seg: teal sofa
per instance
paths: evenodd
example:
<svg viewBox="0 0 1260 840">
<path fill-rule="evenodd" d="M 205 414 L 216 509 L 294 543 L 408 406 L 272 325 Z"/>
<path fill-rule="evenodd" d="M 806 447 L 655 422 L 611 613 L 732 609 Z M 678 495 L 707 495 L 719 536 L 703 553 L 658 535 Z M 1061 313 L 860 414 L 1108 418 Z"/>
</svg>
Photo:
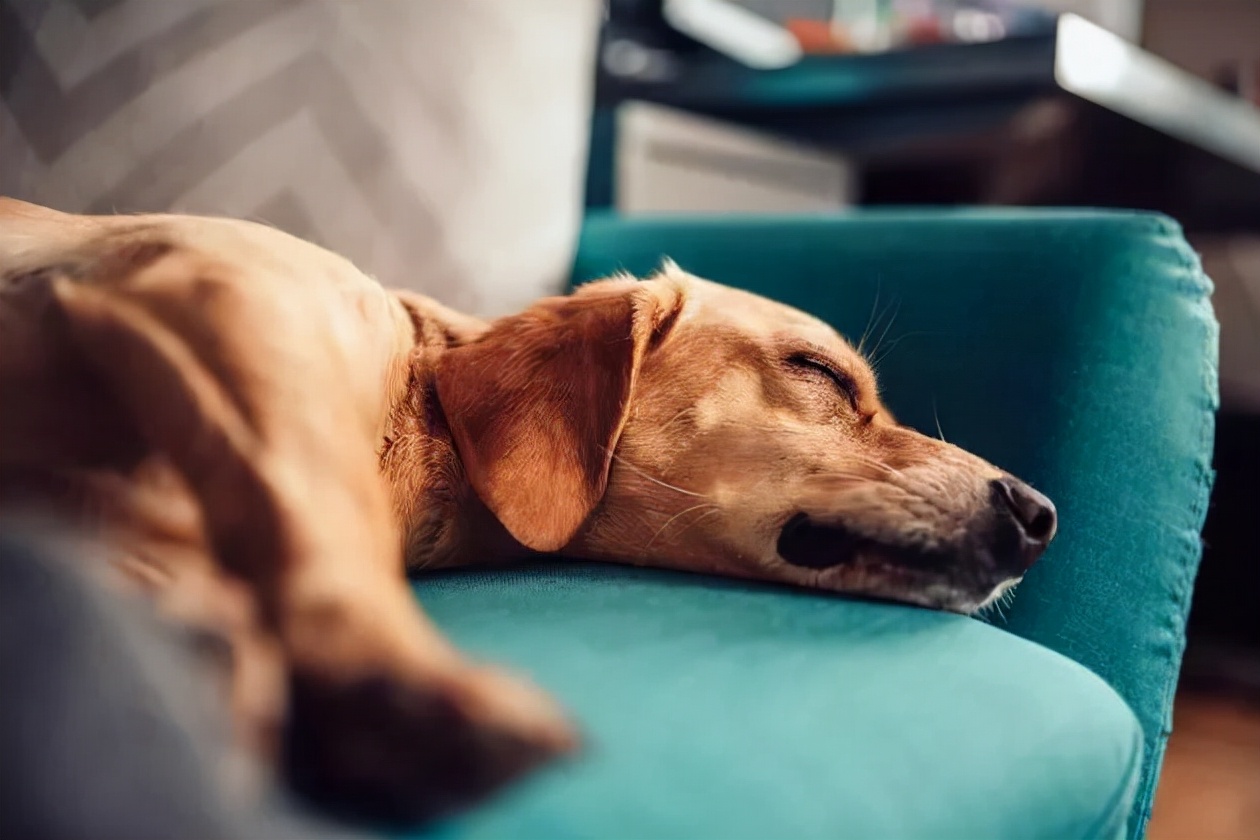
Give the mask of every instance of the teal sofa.
<svg viewBox="0 0 1260 840">
<path fill-rule="evenodd" d="M 1028 479 L 1058 503 L 1061 533 L 1002 614 L 980 619 L 691 575 L 572 563 L 430 576 L 416 581 L 417 596 L 446 632 L 473 655 L 514 665 L 564 700 L 586 731 L 587 749 L 579 759 L 547 770 L 475 811 L 426 831 L 425 838 L 567 838 L 956 838 L 960 840 L 1142 837 L 1150 811 L 1166 739 L 1209 488 L 1216 385 L 1217 328 L 1209 303 L 1211 286 L 1173 221 L 1154 215 L 1082 211 L 923 212 L 783 218 L 589 219 L 573 269 L 576 283 L 623 269 L 646 274 L 667 254 L 692 272 L 776 298 L 823 316 L 850 337 L 862 333 L 874 306 L 896 315 L 878 352 L 886 400 L 903 421 L 943 435 Z"/>
</svg>

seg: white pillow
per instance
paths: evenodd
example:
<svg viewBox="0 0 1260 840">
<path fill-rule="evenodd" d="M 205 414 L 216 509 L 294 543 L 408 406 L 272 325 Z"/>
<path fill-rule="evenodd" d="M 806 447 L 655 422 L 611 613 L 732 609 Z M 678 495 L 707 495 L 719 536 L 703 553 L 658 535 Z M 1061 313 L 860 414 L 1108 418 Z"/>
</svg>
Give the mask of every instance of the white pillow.
<svg viewBox="0 0 1260 840">
<path fill-rule="evenodd" d="M 111 3 L 1 1 L 18 20 L 19 57 L 0 109 L 0 193 L 76 212 L 182 211 L 259 218 L 342 253 L 385 283 L 424 292 L 462 310 L 481 315 L 502 314 L 564 287 L 580 219 L 600 0 L 371 0 L 265 0 L 228 4 L 202 0 L 117 0 Z"/>
</svg>

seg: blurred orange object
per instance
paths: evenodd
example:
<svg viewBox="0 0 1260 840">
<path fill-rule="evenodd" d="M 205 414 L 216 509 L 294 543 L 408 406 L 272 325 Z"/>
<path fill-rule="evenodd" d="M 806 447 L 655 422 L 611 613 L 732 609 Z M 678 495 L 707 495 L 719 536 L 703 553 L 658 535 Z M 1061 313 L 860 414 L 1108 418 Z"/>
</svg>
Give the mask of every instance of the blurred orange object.
<svg viewBox="0 0 1260 840">
<path fill-rule="evenodd" d="M 829 54 L 854 52 L 854 47 L 852 40 L 842 27 L 833 26 L 832 22 L 812 19 L 790 18 L 785 23 L 786 28 L 798 42 L 803 52 L 807 54 Z"/>
</svg>

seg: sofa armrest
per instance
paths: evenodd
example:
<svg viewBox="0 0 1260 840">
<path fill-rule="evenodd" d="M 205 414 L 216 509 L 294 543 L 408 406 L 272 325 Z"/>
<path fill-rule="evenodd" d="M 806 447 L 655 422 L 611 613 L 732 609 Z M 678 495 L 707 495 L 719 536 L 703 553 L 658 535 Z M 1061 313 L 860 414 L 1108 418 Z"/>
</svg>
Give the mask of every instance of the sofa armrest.
<svg viewBox="0 0 1260 840">
<path fill-rule="evenodd" d="M 947 438 L 1028 480 L 1058 503 L 1061 535 L 1019 588 L 1003 619 L 1009 630 L 1065 654 L 1101 675 L 1128 701 L 1144 727 L 1147 756 L 1129 835 L 1142 836 L 1171 720 L 1172 698 L 1184 644 L 1185 621 L 1201 550 L 1200 535 L 1212 480 L 1210 467 L 1216 398 L 1217 325 L 1209 301 L 1211 286 L 1174 222 L 1152 214 L 1089 211 L 898 211 L 803 217 L 589 218 L 573 271 L 578 283 L 622 269 L 647 274 L 667 255 L 694 273 L 782 300 L 824 318 L 854 340 L 867 330 L 881 341 L 872 349 L 888 404 L 903 422 Z"/>
</svg>

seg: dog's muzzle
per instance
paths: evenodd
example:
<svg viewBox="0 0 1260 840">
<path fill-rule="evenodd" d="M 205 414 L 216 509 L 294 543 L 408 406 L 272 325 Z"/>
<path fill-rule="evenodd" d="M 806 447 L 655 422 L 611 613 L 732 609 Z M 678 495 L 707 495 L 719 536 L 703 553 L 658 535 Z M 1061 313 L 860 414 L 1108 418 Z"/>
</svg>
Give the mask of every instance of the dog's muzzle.
<svg viewBox="0 0 1260 840">
<path fill-rule="evenodd" d="M 797 513 L 782 528 L 776 546 L 779 556 L 788 564 L 811 569 L 828 569 L 876 556 L 880 563 L 912 572 L 944 574 L 971 564 L 980 564 L 997 580 L 1021 577 L 1044 552 L 1057 531 L 1057 512 L 1050 499 L 1012 476 L 990 481 L 990 505 L 978 515 L 966 537 L 955 546 L 926 548 L 908 542 L 903 544 L 865 537 L 858 528 L 842 524 L 817 522 L 805 513 Z"/>
</svg>

